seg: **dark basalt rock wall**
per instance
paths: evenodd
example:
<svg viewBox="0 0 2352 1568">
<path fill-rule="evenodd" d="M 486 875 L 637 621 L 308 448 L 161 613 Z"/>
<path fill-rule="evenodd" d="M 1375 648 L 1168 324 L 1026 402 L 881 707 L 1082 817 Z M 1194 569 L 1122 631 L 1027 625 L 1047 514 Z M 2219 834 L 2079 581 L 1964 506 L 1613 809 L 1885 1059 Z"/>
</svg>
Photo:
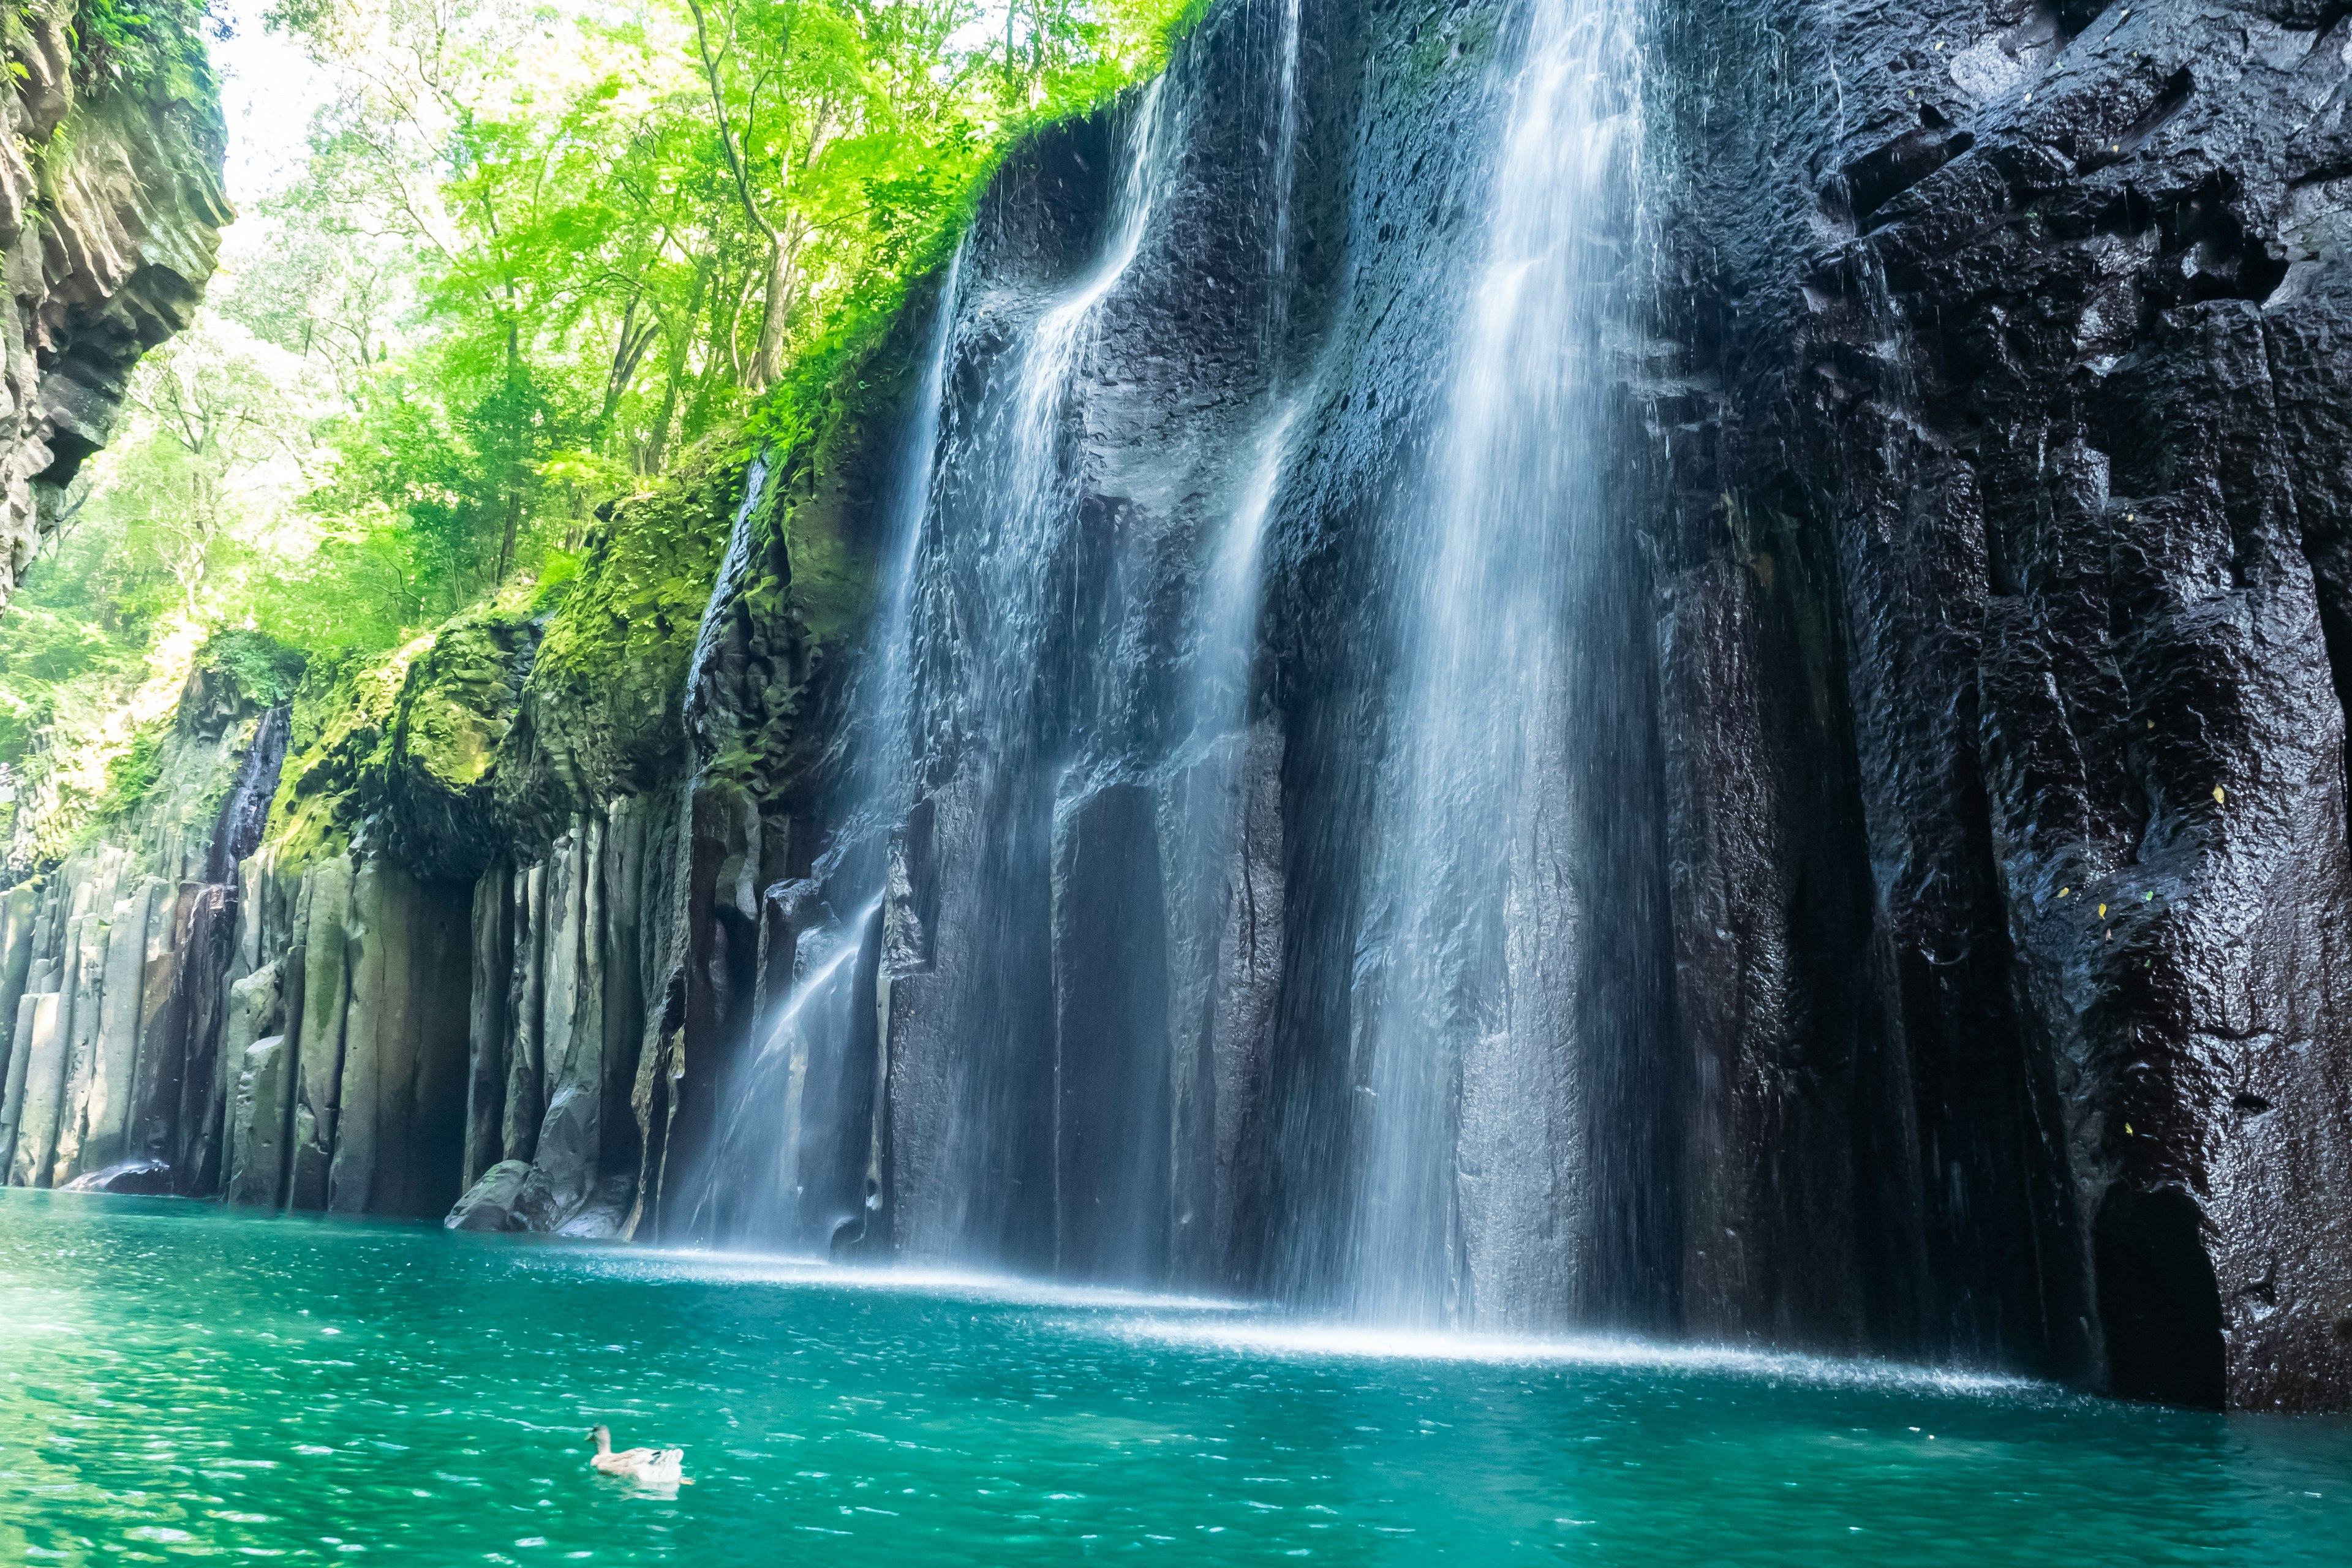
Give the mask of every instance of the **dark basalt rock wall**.
<svg viewBox="0 0 2352 1568">
<path fill-rule="evenodd" d="M 2337 948 L 2347 886 L 2345 757 L 2347 273 L 2340 259 L 2352 32 L 2340 7 L 2276 3 L 2043 7 L 1994 5 L 1675 6 L 1661 26 L 1676 174 L 1659 324 L 1675 353 L 1655 390 L 1670 500 L 1656 537 L 1682 1021 L 1701 1076 L 1685 1170 L 1693 1215 L 1684 1275 L 1691 1323 L 1959 1355 L 2089 1379 L 2124 1394 L 2291 1408 L 2352 1403 L 2352 1008 Z"/>
<path fill-rule="evenodd" d="M 1588 963 L 1611 978 L 1628 1064 L 1603 1081 L 1585 1240 L 1601 1261 L 1578 1313 L 1722 1336 L 2032 1370 L 2138 1395 L 2290 1408 L 2352 1400 L 2352 1081 L 2328 929 L 2347 891 L 2342 713 L 2328 640 L 2343 612 L 2335 119 L 2348 29 L 2339 17 L 2168 5 L 2114 12 L 1676 5 L 1652 18 L 1649 267 L 1625 281 L 1648 315 L 1623 333 L 1627 542 L 1646 552 L 1649 611 L 1585 632 L 1621 708 L 1583 784 L 1624 814 Z M 1467 265 L 1482 74 L 1511 39 L 1508 5 L 1310 6 L 1289 344 L 1251 336 L 1262 234 L 1240 104 L 1263 90 L 1267 8 L 1237 7 L 1203 30 L 1177 68 L 1224 81 L 1167 197 L 1180 213 L 1107 307 L 1077 438 L 1100 553 L 1074 556 L 1055 721 L 1098 782 L 1026 806 L 945 781 L 908 824 L 901 972 L 890 982 L 900 1245 L 969 1247 L 978 1224 L 1010 1258 L 1101 1258 L 1094 1220 L 1032 1194 L 1128 1180 L 1098 1169 L 1105 1066 L 999 1078 L 1002 1189 L 940 1202 L 923 1169 L 948 1139 L 960 1021 L 984 1006 L 1015 1036 L 1068 1046 L 1140 1004 L 1105 973 L 1139 963 L 1183 1006 L 1199 946 L 1129 792 L 1166 816 L 1182 773 L 1150 723 L 1180 644 L 1151 574 L 1234 485 L 1234 415 L 1303 347 L 1324 380 L 1271 529 L 1262 700 L 1277 745 L 1279 955 L 1265 1033 L 1121 1028 L 1172 1051 L 1171 1114 L 1220 1129 L 1173 1155 L 1171 1212 L 1201 1221 L 1171 1256 L 1223 1285 L 1277 1289 L 1316 1246 L 1299 1228 L 1343 1176 L 1353 893 L 1384 715 L 1381 625 L 1411 556 L 1386 521 L 1433 425 L 1445 309 L 1428 281 Z M 982 218 L 959 365 L 987 366 L 991 289 L 1030 300 L 1081 274 L 1107 225 L 1115 153 L 1085 126 L 1015 161 Z M 958 905 L 1027 867 L 1035 910 Z M 1268 980 L 1210 968 L 1206 994 L 1235 996 Z M 1108 690 L 1087 638 L 1130 661 Z"/>
<path fill-rule="evenodd" d="M 2340 304 L 2336 111 L 2352 27 L 2335 16 L 2168 5 L 2109 12 L 1679 4 L 1650 18 L 1648 243 L 1623 279 L 1621 581 L 1639 592 L 1582 607 L 1581 647 L 1609 720 L 1572 747 L 1560 797 L 1609 826 L 1610 857 L 1581 873 L 1580 1016 L 1609 1070 L 1584 1070 L 1591 1184 L 1561 1236 L 1594 1261 L 1569 1315 L 1722 1338 L 2016 1368 L 2139 1396 L 2289 1409 L 2352 1404 L 2352 1056 L 2328 931 L 2347 896 L 2342 643 Z M 1171 82 L 1194 104 L 1145 250 L 1105 305 L 1068 429 L 1082 528 L 1055 573 L 1038 773 L 970 773 L 949 750 L 898 836 L 876 988 L 886 1025 L 866 1241 L 1066 1270 L 1312 1295 L 1333 1260 L 1315 1227 L 1348 1172 L 1351 978 L 1395 597 L 1414 559 L 1393 519 L 1441 413 L 1447 278 L 1471 267 L 1486 89 L 1518 13 L 1506 4 L 1327 5 L 1307 5 L 1294 269 L 1268 300 L 1263 179 L 1273 5 L 1232 5 L 1186 46 Z M 696 700 L 703 776 L 736 783 L 698 807 L 686 1038 L 740 1052 L 760 954 L 791 951 L 811 896 L 759 883 L 804 874 L 840 812 L 806 768 L 842 688 L 761 674 L 752 704 L 728 694 L 763 647 L 811 648 L 766 539 L 740 539 L 722 639 Z M 1083 277 L 1106 243 L 1129 103 L 1013 159 L 979 217 L 952 339 L 941 460 L 976 438 L 1024 315 Z M 1248 458 L 1249 412 L 1279 378 L 1317 385 L 1270 526 L 1255 699 L 1240 729 L 1199 754 L 1174 745 L 1190 577 Z M 1204 862 L 1202 825 L 1238 809 L 1248 828 Z M 1141 1125 L 1171 1130 L 1167 1157 L 1134 1163 Z"/>
</svg>

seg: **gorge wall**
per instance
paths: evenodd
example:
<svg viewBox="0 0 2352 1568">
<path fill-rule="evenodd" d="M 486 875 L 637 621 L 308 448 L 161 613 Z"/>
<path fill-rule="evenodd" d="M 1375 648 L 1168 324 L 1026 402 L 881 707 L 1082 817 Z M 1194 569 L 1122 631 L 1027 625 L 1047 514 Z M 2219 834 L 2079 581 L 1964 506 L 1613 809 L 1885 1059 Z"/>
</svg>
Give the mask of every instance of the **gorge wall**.
<svg viewBox="0 0 2352 1568">
<path fill-rule="evenodd" d="M 2347 896 L 2343 681 L 2341 127 L 2352 33 L 2336 7 L 2262 5 L 1725 8 L 1676 15 L 1660 53 L 1704 50 L 1718 71 L 1676 91 L 1690 225 L 1670 256 L 1657 411 L 1670 497 L 1658 534 L 1663 731 L 1669 748 L 1681 1026 L 1700 1074 L 1685 1179 L 1707 1198 L 1686 1256 L 1693 1324 L 1808 1323 L 2102 1379 L 2121 1392 L 2261 1406 L 2347 1403 L 2352 1047 L 2331 926 Z"/>
<path fill-rule="evenodd" d="M 0 99 L 0 273 L 14 308 L 0 313 L 0 608 L 54 524 L 54 500 L 89 455 L 107 443 L 132 368 L 146 351 L 189 324 L 217 260 L 220 230 L 232 217 L 220 178 L 225 139 L 216 94 L 192 39 L 184 69 L 135 73 L 100 68 L 75 43 L 71 8 L 37 4 L 10 13 L 0 34 L 14 89 Z"/>
<path fill-rule="evenodd" d="M 605 518 L 584 576 L 530 612 L 467 616 L 373 670 L 311 677 L 293 701 L 200 671 L 163 790 L 6 904 L 9 1180 L 226 1193 L 230 1201 L 645 1240 L 931 1259 L 1274 1297 L 1318 1310 L 1538 1331 L 1596 1325 L 2021 1370 L 2135 1396 L 2269 1409 L 2352 1405 L 2352 984 L 2333 961 L 2347 887 L 2346 474 L 2342 117 L 2352 18 L 2291 0 L 2118 7 L 1664 0 L 1644 14 L 1553 0 L 1234 0 L 1210 12 L 1159 85 L 1029 142 L 997 176 L 959 257 L 844 374 L 817 432 L 748 465 L 712 460 Z"/>
</svg>

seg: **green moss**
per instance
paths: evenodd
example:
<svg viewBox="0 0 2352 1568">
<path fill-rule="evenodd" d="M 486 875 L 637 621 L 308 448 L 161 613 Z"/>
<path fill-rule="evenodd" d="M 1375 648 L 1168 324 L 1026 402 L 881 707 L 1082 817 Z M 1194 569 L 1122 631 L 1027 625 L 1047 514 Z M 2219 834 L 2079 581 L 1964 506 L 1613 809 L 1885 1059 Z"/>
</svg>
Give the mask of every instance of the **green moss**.
<svg viewBox="0 0 2352 1568">
<path fill-rule="evenodd" d="M 436 634 L 432 647 L 413 663 L 399 702 L 394 744 L 396 764 L 418 771 L 434 786 L 455 793 L 469 789 L 486 778 L 512 719 L 520 662 L 526 666 L 532 632 L 529 616 L 493 611 L 458 616 Z"/>
<path fill-rule="evenodd" d="M 235 628 L 213 634 L 197 658 L 200 665 L 226 671 L 249 701 L 265 709 L 290 701 L 300 687 L 307 660 L 304 654 L 259 631 Z"/>
<path fill-rule="evenodd" d="M 536 576 L 536 583 L 530 602 L 530 607 L 534 614 L 550 612 L 561 606 L 581 573 L 583 563 L 581 557 L 551 546 L 543 554 Z"/>
<path fill-rule="evenodd" d="M 753 569 L 739 585 L 739 610 L 777 679 L 771 705 L 724 738 L 716 780 L 766 773 L 796 740 L 797 684 L 829 651 L 852 640 L 874 605 L 877 561 L 865 502 L 889 463 L 877 444 L 905 408 L 922 324 L 904 308 L 911 286 L 898 283 L 797 363 L 746 427 L 687 453 L 669 475 L 604 508 L 579 558 L 561 558 L 527 601 L 469 612 L 387 657 L 314 672 L 296 700 L 292 753 L 273 807 L 268 841 L 282 865 L 339 851 L 385 798 L 392 769 L 402 768 L 401 788 L 427 784 L 455 797 L 490 784 L 502 829 L 522 842 L 552 837 L 571 813 L 674 779 L 686 764 L 681 718 L 696 644 L 742 505 L 754 453 L 764 454 L 769 478 L 750 520 Z M 513 669 L 514 629 L 534 616 L 543 628 L 519 702 L 498 677 Z M 929 253 L 942 262 L 957 237 L 943 230 Z"/>
<path fill-rule="evenodd" d="M 1498 17 L 1491 8 L 1438 24 L 1423 26 L 1412 47 L 1405 68 L 1406 78 L 1419 93 L 1432 90 L 1444 75 L 1465 63 L 1488 58 L 1496 46 Z"/>
<path fill-rule="evenodd" d="M 362 815 L 362 783 L 369 772 L 383 767 L 392 720 L 409 666 L 434 640 L 429 634 L 388 655 L 314 666 L 293 700 L 289 753 L 272 805 L 265 845 L 282 868 L 294 869 L 345 848 Z"/>
<path fill-rule="evenodd" d="M 159 720 L 142 725 L 134 731 L 130 746 L 107 762 L 107 787 L 94 805 L 86 833 L 120 821 L 131 815 L 147 797 L 163 771 L 164 747 L 173 729 L 169 720 Z"/>
<path fill-rule="evenodd" d="M 708 604 L 745 481 L 748 458 L 730 442 L 690 454 L 671 475 L 614 504 L 549 624 L 530 686 L 552 713 L 602 731 L 617 752 L 634 754 L 647 742 L 647 721 L 674 723 L 702 615 Z"/>
<path fill-rule="evenodd" d="M 887 310 L 857 317 L 804 358 L 764 405 L 753 427 L 762 439 L 768 477 L 757 510 L 747 521 L 747 569 L 729 608 L 750 631 L 743 655 L 765 667 L 765 680 L 719 717 L 704 782 L 772 795 L 799 769 L 809 737 L 802 725 L 804 689 L 835 658 L 856 642 L 877 603 L 883 530 L 875 525 L 896 467 L 895 443 L 918 380 L 931 312 L 909 308 L 911 300 L 941 288 L 957 236 L 944 230 L 931 249 L 932 271 L 895 289 Z"/>
<path fill-rule="evenodd" d="M 217 90 L 201 34 L 207 5 L 187 0 L 73 0 L 69 25 L 75 79 L 84 89 L 111 81 L 132 86 L 150 95 L 182 100 L 211 100 Z M 29 16 L 36 7 L 24 6 Z"/>
</svg>

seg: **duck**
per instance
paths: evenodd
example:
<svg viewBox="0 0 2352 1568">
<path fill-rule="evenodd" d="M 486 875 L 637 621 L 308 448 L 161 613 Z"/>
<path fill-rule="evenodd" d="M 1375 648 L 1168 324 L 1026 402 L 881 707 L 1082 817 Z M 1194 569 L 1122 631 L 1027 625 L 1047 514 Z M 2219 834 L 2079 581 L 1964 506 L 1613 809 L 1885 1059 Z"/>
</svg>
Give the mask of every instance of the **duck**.
<svg viewBox="0 0 2352 1568">
<path fill-rule="evenodd" d="M 599 1424 L 589 1434 L 597 1449 L 590 1463 L 597 1472 L 635 1481 L 642 1486 L 667 1487 L 694 1484 L 682 1475 L 682 1447 L 656 1448 L 639 1447 L 614 1452 L 608 1426 Z"/>
</svg>

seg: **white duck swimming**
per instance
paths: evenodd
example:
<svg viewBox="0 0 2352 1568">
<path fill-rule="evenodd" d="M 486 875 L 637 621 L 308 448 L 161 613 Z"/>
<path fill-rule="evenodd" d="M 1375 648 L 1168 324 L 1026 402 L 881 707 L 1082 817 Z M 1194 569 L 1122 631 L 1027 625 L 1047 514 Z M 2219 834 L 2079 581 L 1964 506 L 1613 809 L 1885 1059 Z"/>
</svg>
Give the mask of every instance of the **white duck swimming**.
<svg viewBox="0 0 2352 1568">
<path fill-rule="evenodd" d="M 630 1479 L 647 1487 L 670 1487 L 693 1483 L 682 1476 L 682 1447 L 658 1448 L 639 1447 L 614 1452 L 608 1426 L 599 1425 L 590 1433 L 597 1450 L 591 1462 L 597 1472 Z"/>
</svg>

